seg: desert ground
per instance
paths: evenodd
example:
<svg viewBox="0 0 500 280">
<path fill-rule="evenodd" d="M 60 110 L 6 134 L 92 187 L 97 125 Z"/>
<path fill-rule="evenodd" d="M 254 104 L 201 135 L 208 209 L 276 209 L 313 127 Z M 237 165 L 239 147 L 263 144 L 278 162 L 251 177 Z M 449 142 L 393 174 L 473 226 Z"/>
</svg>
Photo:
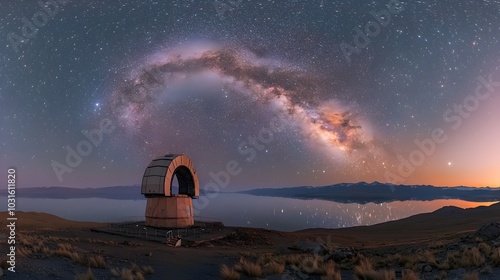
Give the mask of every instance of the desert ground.
<svg viewBox="0 0 500 280">
<path fill-rule="evenodd" d="M 33 212 L 18 212 L 16 228 L 16 273 L 7 271 L 8 265 L 5 253 L 1 255 L 2 279 L 235 279 L 450 279 L 500 279 L 500 202 L 491 206 L 466 209 L 446 207 L 431 213 L 417 215 L 404 219 L 375 225 L 338 229 L 310 229 L 294 232 L 282 232 L 262 229 L 225 227 L 221 238 L 180 247 L 169 247 L 163 243 L 97 232 L 90 229 L 106 228 L 107 224 L 69 221 L 49 214 Z M 7 212 L 1 212 L 0 233 L 2 241 L 1 252 L 8 252 Z"/>
</svg>

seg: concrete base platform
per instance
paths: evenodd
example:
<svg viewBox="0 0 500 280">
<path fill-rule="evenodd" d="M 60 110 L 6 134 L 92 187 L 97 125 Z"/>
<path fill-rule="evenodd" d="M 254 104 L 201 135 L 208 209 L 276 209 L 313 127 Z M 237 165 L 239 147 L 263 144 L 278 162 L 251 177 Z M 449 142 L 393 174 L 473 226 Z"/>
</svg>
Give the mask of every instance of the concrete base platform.
<svg viewBox="0 0 500 280">
<path fill-rule="evenodd" d="M 158 228 L 180 228 L 189 227 L 194 225 L 194 214 L 192 202 L 192 198 L 186 195 L 177 195 L 170 197 L 151 197 L 147 198 L 147 202 L 145 216 L 145 225 L 148 226 Z"/>
<path fill-rule="evenodd" d="M 187 228 L 159 228 L 146 226 L 144 221 L 138 221 L 136 222 L 114 223 L 102 228 L 94 228 L 90 231 L 135 238 L 143 240 L 154 241 L 164 243 L 168 243 L 173 238 L 182 239 L 182 246 L 192 247 L 210 240 L 220 239 L 234 231 L 234 228 L 225 227 L 221 222 L 215 222 L 195 221 L 194 226 Z"/>
</svg>

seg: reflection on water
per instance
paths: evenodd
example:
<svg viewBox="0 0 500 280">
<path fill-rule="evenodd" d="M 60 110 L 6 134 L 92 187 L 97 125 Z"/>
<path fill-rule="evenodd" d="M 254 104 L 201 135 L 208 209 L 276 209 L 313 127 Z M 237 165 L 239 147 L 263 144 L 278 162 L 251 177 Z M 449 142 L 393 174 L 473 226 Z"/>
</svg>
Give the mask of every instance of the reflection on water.
<svg viewBox="0 0 500 280">
<path fill-rule="evenodd" d="M 476 207 L 482 205 L 490 205 L 495 202 L 484 202 L 478 203 L 459 200 L 411 201 L 376 204 L 372 203 L 364 204 L 352 203 L 348 204 L 319 200 L 303 200 L 286 198 L 255 196 L 244 194 L 219 194 L 216 198 L 209 198 L 209 203 L 205 209 L 200 210 L 201 217 L 219 220 L 229 226 L 245 226 L 290 231 L 316 227 L 331 228 L 348 227 L 362 225 L 369 225 L 403 218 L 420 213 L 431 212 L 445 206 L 451 205 L 466 208 Z M 46 199 L 20 198 L 18 204 L 18 211 L 34 211 L 51 213 L 66 219 L 81 221 L 116 222 L 143 219 L 146 200 L 114 200 L 98 198 L 70 199 Z"/>
</svg>

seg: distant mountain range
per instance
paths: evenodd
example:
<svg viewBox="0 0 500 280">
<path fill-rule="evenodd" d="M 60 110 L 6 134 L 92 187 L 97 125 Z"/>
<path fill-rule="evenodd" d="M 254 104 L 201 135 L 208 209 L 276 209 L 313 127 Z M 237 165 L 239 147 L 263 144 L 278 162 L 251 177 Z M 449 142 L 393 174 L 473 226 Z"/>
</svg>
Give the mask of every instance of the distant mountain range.
<svg viewBox="0 0 500 280">
<path fill-rule="evenodd" d="M 333 201 L 344 203 L 357 203 L 364 204 L 370 202 L 378 203 L 395 201 L 416 200 L 455 199 L 480 202 L 500 201 L 500 188 L 478 188 L 461 186 L 455 187 L 437 187 L 429 185 L 395 185 L 376 182 L 371 183 L 362 182 L 358 183 L 344 183 L 320 187 L 313 187 L 309 186 L 280 188 L 263 188 L 237 192 L 259 196 L 280 197 L 302 199 L 317 199 Z M 140 186 L 117 186 L 97 188 L 75 188 L 53 186 L 49 187 L 16 188 L 16 196 L 20 198 L 46 198 L 59 199 L 82 198 L 101 198 L 123 200 L 140 200 L 145 199 L 141 193 Z M 3 188 L 0 192 L 1 196 L 7 196 L 7 190 Z M 205 195 L 207 191 L 200 189 L 200 195 Z M 176 193 L 178 189 L 174 187 L 172 192 Z"/>
<path fill-rule="evenodd" d="M 141 193 L 141 186 L 116 186 L 96 188 L 75 188 L 55 186 L 51 186 L 49 187 L 41 187 L 19 188 L 16 189 L 16 197 L 21 198 L 41 198 L 60 199 L 83 198 L 101 198 L 121 200 L 141 200 L 146 198 Z M 5 188 L 0 191 L 0 196 L 7 196 L 7 191 Z M 174 186 L 172 189 L 173 193 L 178 193 L 178 188 Z M 200 195 L 204 195 L 205 191 L 200 189 Z"/>
<path fill-rule="evenodd" d="M 333 201 L 344 203 L 358 203 L 363 204 L 371 202 L 378 203 L 395 201 L 418 200 L 457 199 L 468 201 L 481 202 L 500 201 L 500 188 L 489 188 L 491 187 L 478 188 L 461 186 L 453 187 L 437 187 L 429 185 L 398 185 L 375 182 L 371 183 L 362 182 L 358 183 L 342 183 L 329 186 L 317 187 L 306 186 L 300 187 L 274 188 L 263 188 L 238 192 L 259 196 L 283 197 L 301 199 L 317 199 Z"/>
<path fill-rule="evenodd" d="M 19 199 L 26 198 L 46 198 L 59 199 L 82 198 L 102 198 L 122 200 L 140 200 L 145 198 L 141 193 L 140 186 L 117 186 L 97 188 L 75 188 L 52 186 L 50 187 L 43 187 L 21 188 L 16 188 L 16 195 Z M 0 191 L 0 195 L 5 196 L 7 192 L 5 189 Z"/>
</svg>

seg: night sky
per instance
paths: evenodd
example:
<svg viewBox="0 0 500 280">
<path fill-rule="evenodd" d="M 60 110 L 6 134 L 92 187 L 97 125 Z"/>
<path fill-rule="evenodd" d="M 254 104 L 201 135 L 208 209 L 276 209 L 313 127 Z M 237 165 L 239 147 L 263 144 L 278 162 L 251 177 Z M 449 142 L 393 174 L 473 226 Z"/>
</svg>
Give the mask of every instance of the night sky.
<svg viewBox="0 0 500 280">
<path fill-rule="evenodd" d="M 145 168 L 151 159 L 169 153 L 184 153 L 191 157 L 199 174 L 202 187 L 212 179 L 209 174 L 224 171 L 228 162 L 236 161 L 242 172 L 230 178 L 230 190 L 253 188 L 309 185 L 318 186 L 342 182 L 375 181 L 410 184 L 500 186 L 500 73 L 497 69 L 500 65 L 500 1 L 445 0 L 400 2 L 394 1 L 336 1 L 328 0 L 238 1 L 143 1 L 127 0 L 105 1 L 49 1 L 47 6 L 26 0 L 0 2 L 0 29 L 2 37 L 0 56 L 1 168 L 5 174 L 8 167 L 16 167 L 19 187 L 53 186 L 92 187 L 139 184 Z"/>
</svg>

